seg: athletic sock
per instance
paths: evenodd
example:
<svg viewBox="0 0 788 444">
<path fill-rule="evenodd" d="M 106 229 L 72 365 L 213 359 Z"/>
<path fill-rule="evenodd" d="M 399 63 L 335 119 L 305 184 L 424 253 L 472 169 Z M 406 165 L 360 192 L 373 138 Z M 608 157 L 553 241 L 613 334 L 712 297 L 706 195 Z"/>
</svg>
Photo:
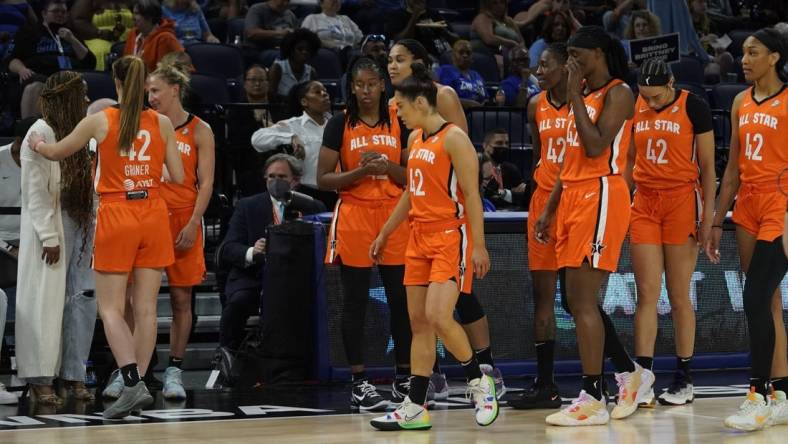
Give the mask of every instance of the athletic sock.
<svg viewBox="0 0 788 444">
<path fill-rule="evenodd" d="M 583 384 L 583 388 L 589 395 L 593 397 L 597 400 L 602 400 L 602 375 L 583 375 L 582 378 Z"/>
<path fill-rule="evenodd" d="M 475 355 L 473 355 L 470 360 L 461 363 L 466 376 L 467 381 L 471 381 L 478 378 L 482 378 L 482 373 L 479 367 L 479 363 Z"/>
<path fill-rule="evenodd" d="M 430 378 L 428 376 L 412 375 L 411 383 L 408 395 L 409 399 L 415 404 L 423 406 L 426 402 L 427 391 L 429 383 Z"/>
<path fill-rule="evenodd" d="M 169 359 L 168 366 L 171 367 L 175 367 L 179 369 L 181 369 L 182 368 L 183 358 L 181 358 L 170 356 Z"/>
<path fill-rule="evenodd" d="M 361 384 L 362 382 L 367 380 L 367 376 L 365 371 L 364 370 L 360 371 L 362 372 L 352 373 L 352 382 L 354 385 Z"/>
<path fill-rule="evenodd" d="M 788 393 L 788 376 L 784 376 L 786 377 L 781 377 L 776 379 L 772 379 L 771 383 L 775 391 L 781 391 L 787 393 Z"/>
<path fill-rule="evenodd" d="M 642 356 L 638 356 L 637 358 L 636 356 L 636 361 L 639 365 L 645 369 L 652 371 L 653 369 L 653 364 L 654 358 L 652 357 Z"/>
<path fill-rule="evenodd" d="M 141 379 L 138 367 L 136 363 L 132 363 L 127 365 L 120 368 L 120 372 L 122 376 L 124 383 L 125 387 L 134 387 L 139 383 Z"/>
<path fill-rule="evenodd" d="M 555 340 L 546 340 L 548 341 L 535 342 L 534 344 L 536 352 L 537 362 L 537 384 L 549 384 L 553 383 L 554 377 L 554 360 Z"/>
<path fill-rule="evenodd" d="M 491 346 L 489 346 L 475 351 L 475 355 L 480 365 L 481 364 L 485 364 L 494 367 L 494 363 L 491 351 Z"/>
<path fill-rule="evenodd" d="M 750 384 L 749 382 L 750 387 L 760 394 L 766 399 L 769 393 L 769 387 L 770 383 L 768 378 L 750 378 Z"/>
<path fill-rule="evenodd" d="M 692 356 L 688 357 L 683 357 L 677 356 L 677 372 L 679 372 L 684 380 L 689 383 L 692 383 L 691 368 L 692 360 Z"/>
</svg>

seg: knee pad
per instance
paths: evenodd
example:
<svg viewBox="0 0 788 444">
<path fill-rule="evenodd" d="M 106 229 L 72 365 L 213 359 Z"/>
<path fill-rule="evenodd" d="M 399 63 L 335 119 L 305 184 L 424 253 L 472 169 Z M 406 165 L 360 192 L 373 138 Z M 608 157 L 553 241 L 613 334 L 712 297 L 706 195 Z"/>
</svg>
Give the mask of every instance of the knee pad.
<svg viewBox="0 0 788 444">
<path fill-rule="evenodd" d="M 455 307 L 461 324 L 465 325 L 470 324 L 479 320 L 485 316 L 484 310 L 475 294 L 471 293 L 460 293 Z"/>
</svg>

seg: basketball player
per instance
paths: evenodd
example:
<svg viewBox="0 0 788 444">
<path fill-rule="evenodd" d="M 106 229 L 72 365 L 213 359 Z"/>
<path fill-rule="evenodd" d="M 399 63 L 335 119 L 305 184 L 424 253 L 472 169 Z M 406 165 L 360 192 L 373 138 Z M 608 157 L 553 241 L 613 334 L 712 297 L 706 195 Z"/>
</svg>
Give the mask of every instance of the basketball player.
<svg viewBox="0 0 788 444">
<path fill-rule="evenodd" d="M 603 355 L 609 356 L 617 370 L 616 379 L 619 389 L 618 402 L 612 413 L 612 418 L 621 419 L 633 414 L 655 376 L 631 360 L 621 345 L 612 322 L 598 303 L 598 292 L 610 273 L 616 270 L 622 244 L 626 234 L 630 215 L 629 190 L 621 175 L 624 170 L 632 125 L 633 95 L 623 80 L 627 71 L 626 57 L 621 43 L 597 26 L 581 27 L 568 41 L 568 68 L 567 95 L 570 108 L 568 116 L 566 141 L 567 147 L 559 177 L 544 211 L 536 222 L 535 239 L 544 242 L 550 241 L 547 229 L 559 203 L 556 233 L 556 244 L 559 268 L 566 268 L 566 297 L 569 310 L 575 319 L 578 347 L 583 369 L 583 384 L 579 397 L 568 407 L 546 418 L 548 424 L 570 426 L 606 424 L 610 418 L 602 390 Z"/>
<path fill-rule="evenodd" d="M 148 100 L 153 109 L 168 117 L 174 126 L 176 142 L 184 168 L 185 177 L 182 185 L 164 181 L 161 187 L 161 194 L 167 205 L 176 262 L 166 268 L 173 317 L 170 330 L 170 352 L 169 361 L 164 377 L 163 395 L 167 399 L 186 399 L 186 394 L 182 382 L 181 369 L 192 325 L 192 287 L 203 282 L 205 274 L 204 248 L 202 224 L 202 218 L 211 198 L 213 187 L 215 156 L 213 133 L 209 125 L 198 117 L 184 110 L 182 100 L 189 86 L 188 68 L 171 65 L 161 65 L 148 77 Z"/>
<path fill-rule="evenodd" d="M 661 292 L 663 270 L 673 319 L 677 366 L 673 381 L 667 390 L 659 396 L 659 403 L 666 405 L 684 405 L 694 399 L 690 369 L 695 337 L 695 313 L 689 294 L 691 279 L 697 261 L 698 249 L 709 235 L 713 216 L 713 197 L 716 191 L 713 126 L 709 106 L 703 99 L 685 90 L 675 88 L 673 78 L 665 61 L 653 59 L 642 64 L 638 80 L 639 93 L 634 112 L 634 135 L 629 153 L 629 166 L 634 165 L 634 183 L 636 187 L 630 226 L 631 257 L 637 288 L 637 307 L 634 320 L 636 361 L 645 369 L 651 370 L 653 366 L 654 346 L 657 334 L 657 305 Z M 653 406 L 654 394 L 651 389 L 644 402 Z"/>
<path fill-rule="evenodd" d="M 528 223 L 528 262 L 533 282 L 534 304 L 534 342 L 537 358 L 537 376 L 530 390 L 517 399 L 510 400 L 508 404 L 517 409 L 548 408 L 554 409 L 561 406 L 561 398 L 553 377 L 556 321 L 555 323 L 554 305 L 558 275 L 554 224 L 548 228 L 549 243 L 544 244 L 536 240 L 534 230 L 537 218 L 541 215 L 557 180 L 566 149 L 566 125 L 569 110 L 566 104 L 567 60 L 568 56 L 566 45 L 560 41 L 552 44 L 541 54 L 536 74 L 542 92 L 530 99 L 527 110 L 534 153 L 534 180 L 536 185 L 530 201 Z"/>
<path fill-rule="evenodd" d="M 383 71 L 372 58 L 360 57 L 351 64 L 349 71 L 345 113 L 336 115 L 327 122 L 318 163 L 317 183 L 322 190 L 337 190 L 340 196 L 334 210 L 326 262 L 340 264 L 344 298 L 342 312 L 342 337 L 353 380 L 351 406 L 364 411 L 385 409 L 389 404 L 369 381 L 364 370 L 363 351 L 364 322 L 367 308 L 372 262 L 368 253 L 370 245 L 401 197 L 406 181 L 405 172 L 408 131 L 398 121 L 395 111 L 388 107 Z M 405 256 L 409 230 L 403 223 L 392 235 L 378 266 L 390 311 L 390 321 L 395 353 L 396 377 L 392 387 L 395 400 L 400 402 L 407 393 L 410 373 L 410 350 L 411 336 L 405 288 L 403 284 Z"/>
<path fill-rule="evenodd" d="M 99 195 L 93 263 L 99 309 L 107 338 L 123 379 L 125 387 L 119 399 L 103 412 L 104 417 L 110 419 L 122 418 L 151 404 L 153 399 L 139 375 L 145 373 L 156 341 L 156 299 L 160 286 L 162 269 L 175 262 L 166 205 L 159 192 L 165 162 L 171 182 L 182 183 L 184 175 L 172 125 L 167 117 L 143 108 L 145 77 L 145 63 L 137 57 L 127 56 L 115 62 L 112 69 L 120 105 L 84 118 L 68 136 L 54 144 L 45 144 L 39 134 L 31 134 L 29 146 L 51 160 L 60 160 L 85 147 L 91 138 L 96 139 L 98 159 L 95 176 L 96 191 Z M 133 273 L 134 284 L 133 304 L 135 327 L 133 336 L 124 319 L 125 295 L 129 273 Z"/>
<path fill-rule="evenodd" d="M 482 209 L 478 186 L 478 163 L 473 145 L 463 131 L 443 118 L 437 111 L 437 88 L 424 64 L 414 63 L 410 77 L 395 84 L 395 100 L 399 115 L 407 127 L 414 130 L 409 139 L 408 188 L 368 251 L 375 262 L 384 260 L 388 238 L 408 218 L 411 230 L 406 253 L 405 275 L 412 332 L 411 366 L 412 378 L 409 394 L 394 412 L 371 421 L 373 427 L 383 430 L 418 430 L 432 427 L 425 405 L 431 370 L 436 357 L 436 335 L 440 336 L 446 347 L 461 363 L 468 381 L 468 391 L 474 404 L 476 423 L 483 426 L 491 425 L 499 414 L 493 377 L 483 374 L 466 334 L 452 316 L 460 292 L 470 293 L 473 274 L 481 279 L 489 270 L 489 257 L 485 246 Z"/>
<path fill-rule="evenodd" d="M 747 431 L 759 430 L 770 424 L 788 423 L 788 404 L 785 399 L 788 388 L 788 362 L 786 358 L 786 336 L 779 285 L 788 269 L 788 260 L 782 250 L 782 239 L 786 199 L 778 187 L 778 177 L 788 165 L 788 152 L 784 145 L 784 134 L 788 125 L 788 91 L 781 77 L 788 53 L 781 35 L 773 29 L 761 29 L 744 41 L 742 63 L 745 79 L 754 85 L 737 95 L 732 105 L 730 151 L 706 253 L 713 262 L 719 263 L 719 248 L 723 222 L 735 196 L 736 202 L 733 213 L 741 267 L 746 277 L 743 293 L 743 301 L 750 341 L 751 364 L 750 391 L 738 412 L 723 420 L 727 427 Z"/>
<path fill-rule="evenodd" d="M 463 295 L 458 300 L 456 310 L 461 323 L 467 334 L 484 371 L 495 378 L 498 397 L 502 396 L 506 391 L 500 370 L 495 367 L 493 359 L 490 340 L 488 319 L 477 297 L 472 293 Z M 420 42 L 412 39 L 402 39 L 390 48 L 388 70 L 392 85 L 396 85 L 412 74 L 411 65 L 416 62 L 428 63 L 430 59 L 428 52 Z M 437 111 L 443 118 L 457 126 L 467 134 L 468 126 L 464 111 L 457 95 L 453 88 L 436 83 L 437 91 Z M 434 395 L 434 399 L 446 399 L 449 394 L 445 376 L 441 372 L 436 360 L 430 390 L 430 397 Z M 394 107 L 392 99 L 390 105 Z"/>
</svg>

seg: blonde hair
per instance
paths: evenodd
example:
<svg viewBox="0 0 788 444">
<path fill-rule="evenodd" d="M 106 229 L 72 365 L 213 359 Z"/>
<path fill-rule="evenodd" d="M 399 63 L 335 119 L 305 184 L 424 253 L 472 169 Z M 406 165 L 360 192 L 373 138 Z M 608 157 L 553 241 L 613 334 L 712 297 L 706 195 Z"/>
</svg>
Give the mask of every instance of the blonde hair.
<svg viewBox="0 0 788 444">
<path fill-rule="evenodd" d="M 144 103 L 146 68 L 142 59 L 134 56 L 125 56 L 112 64 L 113 77 L 122 83 L 122 96 L 120 102 L 120 132 L 118 140 L 119 144 L 119 150 L 123 152 L 130 149 L 139 129 L 140 118 Z"/>
<path fill-rule="evenodd" d="M 166 55 L 157 65 L 157 69 L 150 74 L 150 77 L 158 77 L 170 85 L 175 85 L 179 86 L 179 97 L 182 103 L 184 101 L 190 83 L 189 64 L 175 56 L 168 59 Z M 169 55 L 178 53 L 170 53 Z"/>
</svg>

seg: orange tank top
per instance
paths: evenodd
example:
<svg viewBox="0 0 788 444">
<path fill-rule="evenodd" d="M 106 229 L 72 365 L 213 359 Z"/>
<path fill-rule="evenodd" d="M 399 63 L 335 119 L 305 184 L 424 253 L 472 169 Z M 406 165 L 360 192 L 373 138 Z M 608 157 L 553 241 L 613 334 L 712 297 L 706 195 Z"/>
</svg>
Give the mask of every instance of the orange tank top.
<svg viewBox="0 0 788 444">
<path fill-rule="evenodd" d="M 659 110 L 652 109 L 641 96 L 637 98 L 633 120 L 636 155 L 633 177 L 637 184 L 652 189 L 667 189 L 698 181 L 699 173 L 694 128 L 687 112 L 687 100 L 690 92 L 683 90 L 677 90 L 678 96 L 674 102 Z"/>
<path fill-rule="evenodd" d="M 140 115 L 139 130 L 130 150 L 120 152 L 118 145 L 118 141 L 120 130 L 120 110 L 114 106 L 103 111 L 108 121 L 108 131 L 106 136 L 97 148 L 98 159 L 94 182 L 96 191 L 100 195 L 106 193 L 113 193 L 158 188 L 162 175 L 166 147 L 160 133 L 158 113 L 152 110 L 143 110 Z"/>
<path fill-rule="evenodd" d="M 389 116 L 390 126 L 381 123 L 372 127 L 360 120 L 353 128 L 346 120 L 340 152 L 340 169 L 348 171 L 353 170 L 359 166 L 363 154 L 367 152 L 375 152 L 381 154 L 391 162 L 399 165 L 401 161 L 401 153 L 404 148 L 401 141 L 402 133 L 396 113 L 396 108 L 389 107 Z M 340 196 L 344 198 L 351 198 L 370 201 L 399 199 L 403 191 L 402 187 L 395 183 L 389 176 L 384 174 L 380 176 L 368 176 L 347 188 L 340 190 Z"/>
<path fill-rule="evenodd" d="M 167 204 L 168 208 L 173 209 L 181 209 L 194 207 L 196 201 L 198 189 L 198 179 L 197 175 L 198 161 L 198 152 L 197 143 L 195 138 L 196 128 L 203 123 L 202 119 L 190 114 L 186 122 L 175 129 L 176 143 L 182 161 L 184 172 L 184 180 L 182 184 L 163 182 L 161 188 L 161 193 Z"/>
<path fill-rule="evenodd" d="M 560 172 L 560 166 L 565 156 L 568 113 L 569 107 L 565 104 L 557 108 L 551 103 L 548 97 L 548 91 L 539 94 L 534 115 L 538 130 L 538 135 L 540 142 L 540 156 L 534 174 L 534 179 L 539 187 L 550 192 L 553 188 Z"/>
<path fill-rule="evenodd" d="M 421 129 L 415 130 L 407 164 L 408 190 L 410 194 L 411 209 L 409 213 L 410 221 L 424 223 L 438 222 L 461 219 L 465 217 L 465 199 L 449 156 L 444 147 L 446 134 L 454 125 L 447 122 L 434 134 L 426 137 Z"/>
<path fill-rule="evenodd" d="M 771 182 L 775 184 L 781 172 L 788 167 L 788 150 L 780 132 L 788 130 L 788 88 L 784 85 L 780 92 L 759 102 L 754 99 L 754 87 L 746 91 L 738 111 L 739 171 L 741 182 L 754 183 Z"/>
<path fill-rule="evenodd" d="M 601 177 L 613 175 L 620 175 L 624 170 L 626 163 L 626 153 L 629 147 L 631 135 L 632 119 L 625 120 L 618 131 L 610 146 L 605 148 L 605 152 L 599 156 L 594 158 L 586 156 L 583 143 L 577 130 L 574 113 L 570 105 L 567 127 L 567 151 L 565 155 L 563 168 L 560 178 L 565 183 L 580 182 Z M 618 79 L 612 79 L 599 89 L 584 94 L 584 102 L 590 118 L 593 123 L 597 122 L 603 110 L 606 96 L 610 89 L 625 82 Z"/>
</svg>

